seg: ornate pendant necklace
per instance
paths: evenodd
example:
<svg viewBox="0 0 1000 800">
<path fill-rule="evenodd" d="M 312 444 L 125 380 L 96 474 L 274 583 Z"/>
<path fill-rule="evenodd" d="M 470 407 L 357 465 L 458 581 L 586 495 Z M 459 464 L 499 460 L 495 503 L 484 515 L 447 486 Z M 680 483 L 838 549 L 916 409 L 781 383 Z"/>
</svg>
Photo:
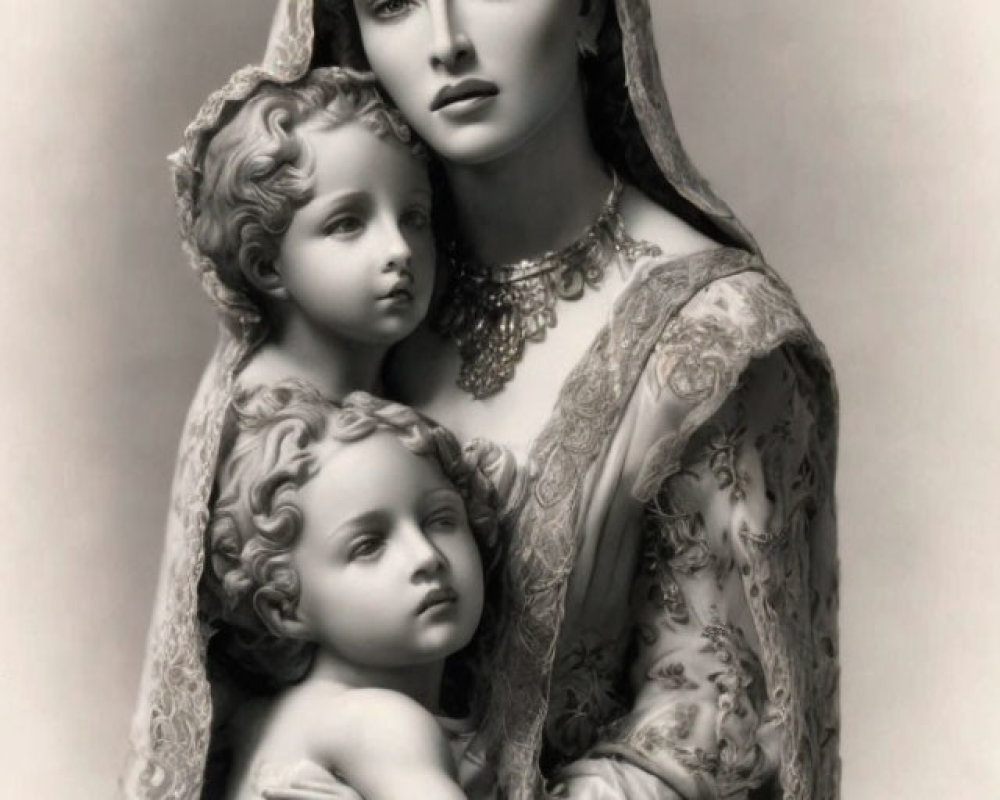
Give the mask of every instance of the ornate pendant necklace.
<svg viewBox="0 0 1000 800">
<path fill-rule="evenodd" d="M 580 298 L 587 288 L 596 289 L 601 285 L 609 265 L 615 263 L 628 270 L 639 257 L 660 253 L 659 248 L 647 242 L 640 242 L 629 236 L 619 212 L 619 203 L 623 187 L 621 180 L 613 173 L 613 185 L 597 218 L 577 239 L 564 247 L 511 264 L 482 264 L 453 244 L 449 252 L 449 282 L 436 322 L 437 330 L 455 340 L 461 360 L 458 387 L 479 399 L 498 393 L 512 378 L 517 364 L 522 357 L 526 343 L 544 341 L 547 330 L 557 324 L 556 305 L 559 300 L 573 301 Z"/>
</svg>

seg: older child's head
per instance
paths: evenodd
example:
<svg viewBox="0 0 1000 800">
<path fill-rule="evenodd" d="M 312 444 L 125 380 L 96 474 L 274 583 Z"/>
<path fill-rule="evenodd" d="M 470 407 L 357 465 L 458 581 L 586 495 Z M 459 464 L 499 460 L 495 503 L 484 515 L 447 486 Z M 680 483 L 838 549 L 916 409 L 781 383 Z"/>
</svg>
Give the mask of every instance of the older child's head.
<svg viewBox="0 0 1000 800">
<path fill-rule="evenodd" d="M 341 70 L 316 70 L 294 85 L 262 84 L 211 141 L 206 152 L 195 220 L 195 236 L 199 249 L 215 263 L 221 282 L 258 300 L 272 326 L 280 327 L 289 315 L 302 315 L 314 327 L 349 340 L 389 345 L 409 334 L 426 313 L 432 289 L 435 254 L 430 224 L 431 194 L 425 159 L 399 115 L 385 103 L 369 79 Z"/>
<path fill-rule="evenodd" d="M 487 478 L 463 460 L 461 448 L 449 432 L 424 420 L 411 409 L 357 393 L 335 406 L 298 383 L 256 390 L 239 400 L 236 410 L 236 440 L 219 476 L 217 497 L 207 534 L 206 584 L 221 604 L 243 666 L 274 685 L 295 681 L 307 670 L 317 646 L 360 668 L 393 669 L 439 661 L 465 647 L 474 633 L 484 605 L 482 559 L 495 552 L 495 521 Z"/>
</svg>

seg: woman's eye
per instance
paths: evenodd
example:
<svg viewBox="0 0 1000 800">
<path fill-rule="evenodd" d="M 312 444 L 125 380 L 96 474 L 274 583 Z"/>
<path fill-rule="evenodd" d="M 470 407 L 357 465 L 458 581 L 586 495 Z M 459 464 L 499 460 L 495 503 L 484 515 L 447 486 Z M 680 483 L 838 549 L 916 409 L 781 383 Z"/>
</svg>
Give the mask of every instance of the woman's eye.
<svg viewBox="0 0 1000 800">
<path fill-rule="evenodd" d="M 382 538 L 374 535 L 357 539 L 351 545 L 348 556 L 350 561 L 361 560 L 369 560 L 378 556 L 382 551 L 384 542 Z"/>
<path fill-rule="evenodd" d="M 414 207 L 406 211 L 402 216 L 401 221 L 403 225 L 416 230 L 423 230 L 429 227 L 430 223 L 430 215 L 428 211 L 420 207 Z"/>
<path fill-rule="evenodd" d="M 370 4 L 370 12 L 375 18 L 386 19 L 402 15 L 414 4 L 415 0 L 376 0 Z"/>
<path fill-rule="evenodd" d="M 325 225 L 323 230 L 325 235 L 342 236 L 349 236 L 360 232 L 364 227 L 363 222 L 360 217 L 352 215 L 342 215 L 331 220 Z"/>
</svg>

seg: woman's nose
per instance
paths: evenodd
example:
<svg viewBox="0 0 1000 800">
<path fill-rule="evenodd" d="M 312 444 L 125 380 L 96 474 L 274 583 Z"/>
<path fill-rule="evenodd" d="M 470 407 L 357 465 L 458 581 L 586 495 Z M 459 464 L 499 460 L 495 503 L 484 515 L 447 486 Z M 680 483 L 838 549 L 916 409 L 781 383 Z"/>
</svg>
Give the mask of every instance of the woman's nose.
<svg viewBox="0 0 1000 800">
<path fill-rule="evenodd" d="M 435 68 L 454 69 L 472 56 L 473 50 L 472 42 L 465 33 L 457 26 L 451 0 L 428 0 L 432 29 L 432 39 L 430 55 L 431 66 Z"/>
</svg>

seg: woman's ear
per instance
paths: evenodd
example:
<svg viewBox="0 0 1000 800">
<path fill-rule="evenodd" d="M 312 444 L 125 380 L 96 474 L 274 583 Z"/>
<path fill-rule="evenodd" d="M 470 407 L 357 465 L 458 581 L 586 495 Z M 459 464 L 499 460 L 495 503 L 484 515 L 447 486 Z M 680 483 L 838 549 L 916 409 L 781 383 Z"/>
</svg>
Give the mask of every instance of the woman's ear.
<svg viewBox="0 0 1000 800">
<path fill-rule="evenodd" d="M 279 638 L 309 641 L 313 638 L 311 627 L 302 617 L 297 609 L 291 610 L 276 597 L 264 592 L 258 591 L 253 598 L 254 610 L 272 635 Z"/>
<path fill-rule="evenodd" d="M 288 299 L 288 293 L 283 281 L 280 259 L 273 262 L 266 262 L 262 261 L 254 264 L 245 273 L 246 279 L 260 292 L 271 299 L 284 300 Z"/>
<path fill-rule="evenodd" d="M 577 47 L 582 57 L 597 55 L 598 47 L 598 37 L 602 27 L 607 7 L 607 0 L 581 0 L 578 22 L 577 39 Z"/>
</svg>

